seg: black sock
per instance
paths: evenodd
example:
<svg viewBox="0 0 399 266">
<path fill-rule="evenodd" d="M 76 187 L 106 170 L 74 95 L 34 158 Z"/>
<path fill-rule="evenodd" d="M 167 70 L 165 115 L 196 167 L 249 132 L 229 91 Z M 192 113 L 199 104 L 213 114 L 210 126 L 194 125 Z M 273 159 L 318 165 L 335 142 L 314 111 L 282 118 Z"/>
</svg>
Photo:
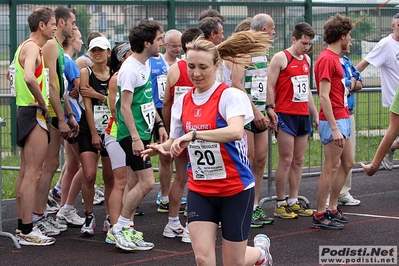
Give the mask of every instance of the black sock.
<svg viewBox="0 0 399 266">
<path fill-rule="evenodd" d="M 28 234 L 32 231 L 33 227 L 33 223 L 25 224 L 22 223 L 21 225 L 21 229 L 22 233 L 23 234 L 27 235 Z"/>
<path fill-rule="evenodd" d="M 22 219 L 18 219 L 17 225 L 18 223 L 17 229 L 22 230 Z"/>
</svg>

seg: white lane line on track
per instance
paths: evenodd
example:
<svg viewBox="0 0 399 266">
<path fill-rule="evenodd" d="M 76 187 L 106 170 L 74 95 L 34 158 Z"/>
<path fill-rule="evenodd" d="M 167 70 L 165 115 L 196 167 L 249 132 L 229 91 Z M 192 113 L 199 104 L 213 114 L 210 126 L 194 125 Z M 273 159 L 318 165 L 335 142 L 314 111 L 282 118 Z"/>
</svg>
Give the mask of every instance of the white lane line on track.
<svg viewBox="0 0 399 266">
<path fill-rule="evenodd" d="M 394 219 L 399 220 L 399 217 L 397 216 L 389 216 L 377 215 L 369 214 L 353 213 L 346 212 L 343 214 L 348 215 L 360 216 L 369 217 L 377 218 Z"/>
</svg>

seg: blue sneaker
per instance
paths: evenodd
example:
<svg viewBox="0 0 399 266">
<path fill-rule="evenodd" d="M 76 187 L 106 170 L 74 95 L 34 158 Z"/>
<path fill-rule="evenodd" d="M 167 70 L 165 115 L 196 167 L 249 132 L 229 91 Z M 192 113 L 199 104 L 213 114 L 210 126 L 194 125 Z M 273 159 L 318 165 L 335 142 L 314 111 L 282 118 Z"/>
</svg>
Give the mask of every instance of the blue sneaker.
<svg viewBox="0 0 399 266">
<path fill-rule="evenodd" d="M 158 192 L 156 202 L 156 203 L 158 206 L 161 202 L 162 197 L 161 192 Z"/>
<path fill-rule="evenodd" d="M 317 229 L 333 229 L 338 230 L 343 228 L 344 227 L 343 224 L 334 220 L 334 215 L 328 210 L 327 210 L 322 218 L 318 219 L 316 218 L 316 214 L 313 215 L 312 228 Z"/>
<path fill-rule="evenodd" d="M 161 192 L 158 192 L 156 202 L 156 203 L 158 206 L 161 202 L 162 197 Z M 182 206 L 183 205 L 187 203 L 187 199 L 186 197 L 182 197 L 181 202 Z"/>
<path fill-rule="evenodd" d="M 182 197 L 181 201 L 181 205 L 182 203 L 183 205 L 187 203 L 187 198 L 186 197 Z"/>
</svg>

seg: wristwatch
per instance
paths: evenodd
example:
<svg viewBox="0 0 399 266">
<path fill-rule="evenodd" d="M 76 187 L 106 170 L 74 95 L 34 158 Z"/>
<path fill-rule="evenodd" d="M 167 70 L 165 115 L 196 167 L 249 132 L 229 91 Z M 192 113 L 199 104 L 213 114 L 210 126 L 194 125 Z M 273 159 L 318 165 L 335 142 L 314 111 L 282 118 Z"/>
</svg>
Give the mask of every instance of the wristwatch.
<svg viewBox="0 0 399 266">
<path fill-rule="evenodd" d="M 270 108 L 274 109 L 275 108 L 273 103 L 266 105 L 266 109 Z"/>
</svg>

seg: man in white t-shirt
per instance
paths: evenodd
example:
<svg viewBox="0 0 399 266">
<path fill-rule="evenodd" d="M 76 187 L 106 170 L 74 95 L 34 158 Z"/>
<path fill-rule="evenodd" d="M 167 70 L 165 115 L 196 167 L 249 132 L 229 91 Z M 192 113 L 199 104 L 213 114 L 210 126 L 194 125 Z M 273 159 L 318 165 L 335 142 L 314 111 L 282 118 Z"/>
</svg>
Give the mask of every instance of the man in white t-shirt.
<svg viewBox="0 0 399 266">
<path fill-rule="evenodd" d="M 370 64 L 381 68 L 381 80 L 382 102 L 383 107 L 390 107 L 399 84 L 399 12 L 392 18 L 391 26 L 393 33 L 386 37 L 380 40 L 370 53 L 355 67 L 361 72 Z M 382 163 L 382 164 L 387 170 L 391 171 L 393 167 L 393 161 L 394 151 L 399 148 L 399 140 L 396 140 L 391 146 Z"/>
<path fill-rule="evenodd" d="M 132 53 L 125 61 L 121 67 L 117 79 L 119 98 L 116 104 L 118 116 L 118 123 L 117 140 L 126 154 L 126 166 L 130 166 L 137 178 L 137 182 L 127 195 L 117 222 L 107 233 L 107 243 L 115 243 L 117 247 L 127 251 L 140 250 L 148 250 L 153 248 L 154 244 L 149 242 L 145 242 L 141 234 L 131 228 L 129 219 L 133 214 L 138 205 L 142 200 L 153 188 L 155 184 L 154 176 L 150 160 L 143 160 L 140 156 L 140 154 L 150 142 L 153 129 L 157 127 L 161 143 L 167 139 L 167 135 L 162 121 L 156 111 L 152 97 L 151 72 L 148 60 L 151 56 L 158 56 L 160 48 L 163 42 L 163 29 L 161 24 L 157 22 L 144 19 L 137 25 L 130 29 L 129 37 Z"/>
</svg>

